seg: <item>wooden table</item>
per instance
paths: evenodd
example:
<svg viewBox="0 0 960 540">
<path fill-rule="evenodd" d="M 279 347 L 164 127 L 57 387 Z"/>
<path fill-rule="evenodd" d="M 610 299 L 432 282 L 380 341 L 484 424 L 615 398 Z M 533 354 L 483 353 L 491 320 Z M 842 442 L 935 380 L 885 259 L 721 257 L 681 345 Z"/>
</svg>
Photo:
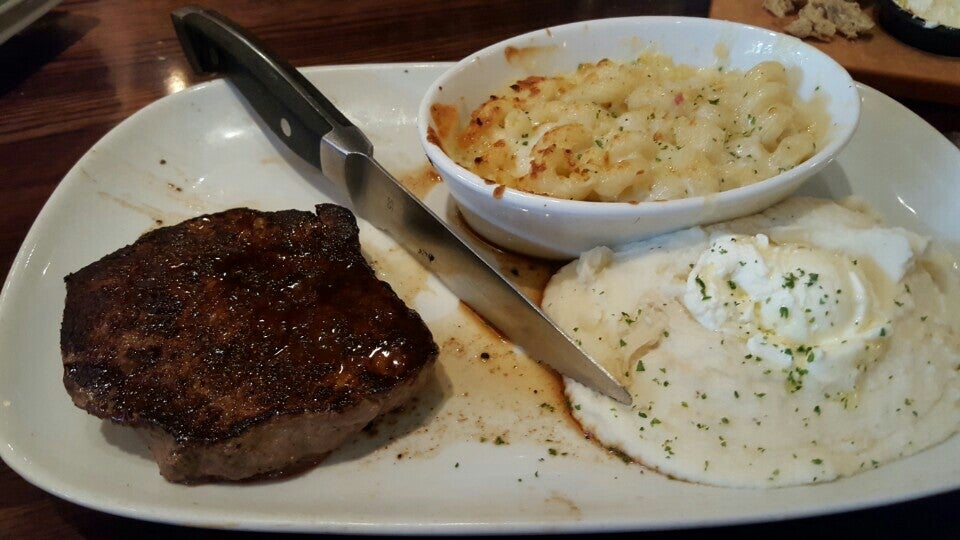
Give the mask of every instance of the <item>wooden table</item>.
<svg viewBox="0 0 960 540">
<path fill-rule="evenodd" d="M 189 73 L 169 20 L 169 12 L 184 3 L 176 0 L 98 1 L 68 0 L 0 47 L 0 223 L 0 274 L 5 276 L 33 220 L 62 177 L 86 150 L 118 123 L 152 101 L 183 88 L 182 73 Z M 213 0 L 206 3 L 252 30 L 281 55 L 297 66 L 374 62 L 456 60 L 477 49 L 510 36 L 540 27 L 593 18 L 645 14 L 706 15 L 707 1 L 559 1 L 409 0 L 298 1 Z M 92 511 L 44 493 L 0 463 L 0 538 L 175 538 L 196 536 L 198 530 L 141 522 Z M 954 513 L 960 505 L 960 491 L 888 507 L 821 518 L 725 529 L 726 533 L 801 536 L 827 531 L 852 536 L 960 537 L 960 522 Z M 958 130 L 957 109 L 926 103 L 908 103 L 941 130 Z M 717 533 L 706 529 L 685 536 L 704 537 Z M 238 533 L 209 532 L 210 537 L 242 535 Z M 650 536 L 680 536 L 676 533 L 654 533 Z M 200 81 L 189 74 L 186 86 Z"/>
</svg>

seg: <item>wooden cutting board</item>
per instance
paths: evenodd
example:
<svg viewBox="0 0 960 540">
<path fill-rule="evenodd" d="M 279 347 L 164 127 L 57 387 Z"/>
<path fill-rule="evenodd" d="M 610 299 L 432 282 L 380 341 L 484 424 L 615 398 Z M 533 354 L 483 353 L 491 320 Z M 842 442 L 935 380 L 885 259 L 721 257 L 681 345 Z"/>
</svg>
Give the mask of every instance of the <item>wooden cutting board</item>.
<svg viewBox="0 0 960 540">
<path fill-rule="evenodd" d="M 902 43 L 886 33 L 878 23 L 871 31 L 871 35 L 854 40 L 838 37 L 828 43 L 811 40 L 805 40 L 829 55 L 846 68 L 856 80 L 871 86 L 890 95 L 897 97 L 960 105 L 960 58 L 943 56 L 925 52 Z M 795 17 L 777 18 L 763 8 L 761 0 L 712 0 L 709 17 L 745 23 L 782 32 L 784 27 Z M 875 5 L 867 8 L 876 22 Z"/>
</svg>

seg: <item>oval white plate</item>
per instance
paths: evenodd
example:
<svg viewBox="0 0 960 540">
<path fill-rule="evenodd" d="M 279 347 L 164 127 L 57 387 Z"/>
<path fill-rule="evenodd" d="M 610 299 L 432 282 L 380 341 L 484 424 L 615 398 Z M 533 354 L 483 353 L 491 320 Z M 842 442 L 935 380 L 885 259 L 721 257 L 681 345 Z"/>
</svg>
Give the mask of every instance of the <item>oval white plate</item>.
<svg viewBox="0 0 960 540">
<path fill-rule="evenodd" d="M 108 512 L 145 519 L 211 527 L 363 533 L 484 533 L 629 530 L 748 522 L 839 511 L 899 501 L 960 488 L 960 437 L 904 460 L 831 484 L 764 491 L 719 489 L 673 481 L 611 457 L 585 440 L 557 415 L 532 415 L 533 423 L 501 446 L 477 440 L 443 441 L 442 434 L 458 420 L 445 414 L 463 404 L 459 392 L 447 396 L 425 427 L 380 450 L 348 448 L 312 472 L 286 481 L 248 485 L 179 486 L 164 482 L 136 439 L 74 408 L 63 388 L 58 341 L 64 291 L 63 276 L 133 240 L 160 219 L 169 224 L 198 214 L 243 205 L 264 209 L 307 208 L 328 197 L 318 190 L 323 178 L 263 133 L 227 84 L 216 81 L 167 97 L 135 114 L 96 144 L 66 176 L 37 219 L 15 261 L 0 301 L 0 456 L 31 483 L 64 498 Z M 853 193 L 870 200 L 889 220 L 960 246 L 960 151 L 905 108 L 872 89 L 861 87 L 863 114 L 860 130 L 841 157 L 803 190 L 835 197 Z M 405 171 L 424 164 L 414 125 L 418 102 L 425 89 L 449 64 L 312 67 L 305 74 L 372 137 L 379 159 L 392 171 Z M 514 415 L 527 413 L 506 402 L 469 412 L 489 423 L 509 423 Z M 551 458 L 537 434 L 551 431 L 571 456 Z M 432 190 L 427 201 L 445 216 L 449 199 L 442 185 Z M 396 447 L 420 443 L 433 449 L 407 459 L 395 459 Z M 367 232 L 367 240 L 389 247 L 390 239 Z M 429 322 L 440 307 L 418 306 Z M 440 300 L 451 300 L 445 292 L 430 284 Z M 445 365 L 448 375 L 458 366 Z"/>
</svg>

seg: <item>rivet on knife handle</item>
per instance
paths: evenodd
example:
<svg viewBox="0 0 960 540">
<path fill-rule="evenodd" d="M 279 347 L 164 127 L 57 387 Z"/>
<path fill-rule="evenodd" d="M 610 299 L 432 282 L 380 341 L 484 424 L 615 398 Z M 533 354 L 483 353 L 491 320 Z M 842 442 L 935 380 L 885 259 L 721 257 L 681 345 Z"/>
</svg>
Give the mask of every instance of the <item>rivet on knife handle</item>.
<svg viewBox="0 0 960 540">
<path fill-rule="evenodd" d="M 173 23 L 192 67 L 201 73 L 220 72 L 230 80 L 276 135 L 301 157 L 320 168 L 324 176 L 338 184 L 348 195 L 356 213 L 375 226 L 386 231 L 437 276 L 454 294 L 535 359 L 546 363 L 561 373 L 624 403 L 632 402 L 629 393 L 609 372 L 588 356 L 498 270 L 496 261 L 487 259 L 394 178 L 372 158 L 373 149 L 369 140 L 308 81 L 290 65 L 269 54 L 261 43 L 220 14 L 195 7 L 185 7 L 172 12 Z"/>
<path fill-rule="evenodd" d="M 372 154 L 373 147 L 369 140 L 300 73 L 288 63 L 270 52 L 264 44 L 219 13 L 194 6 L 188 6 L 172 11 L 171 18 L 185 54 L 192 68 L 199 74 L 220 73 L 228 77 L 272 131 L 298 155 L 314 165 L 320 163 L 320 139 L 335 129 L 343 147 L 353 152 Z M 338 181 L 342 176 L 331 171 L 328 177 Z"/>
</svg>

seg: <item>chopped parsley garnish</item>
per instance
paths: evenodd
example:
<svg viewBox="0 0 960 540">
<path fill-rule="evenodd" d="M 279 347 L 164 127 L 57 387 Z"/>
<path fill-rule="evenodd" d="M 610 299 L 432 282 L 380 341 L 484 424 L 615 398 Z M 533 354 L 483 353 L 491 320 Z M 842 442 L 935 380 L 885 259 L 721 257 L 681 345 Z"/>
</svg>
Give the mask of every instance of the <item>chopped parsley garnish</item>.
<svg viewBox="0 0 960 540">
<path fill-rule="evenodd" d="M 700 289 L 701 296 L 702 296 L 701 300 L 704 301 L 711 299 L 712 297 L 706 294 L 706 287 L 704 282 L 698 274 L 695 278 L 695 282 L 697 283 Z"/>
</svg>

